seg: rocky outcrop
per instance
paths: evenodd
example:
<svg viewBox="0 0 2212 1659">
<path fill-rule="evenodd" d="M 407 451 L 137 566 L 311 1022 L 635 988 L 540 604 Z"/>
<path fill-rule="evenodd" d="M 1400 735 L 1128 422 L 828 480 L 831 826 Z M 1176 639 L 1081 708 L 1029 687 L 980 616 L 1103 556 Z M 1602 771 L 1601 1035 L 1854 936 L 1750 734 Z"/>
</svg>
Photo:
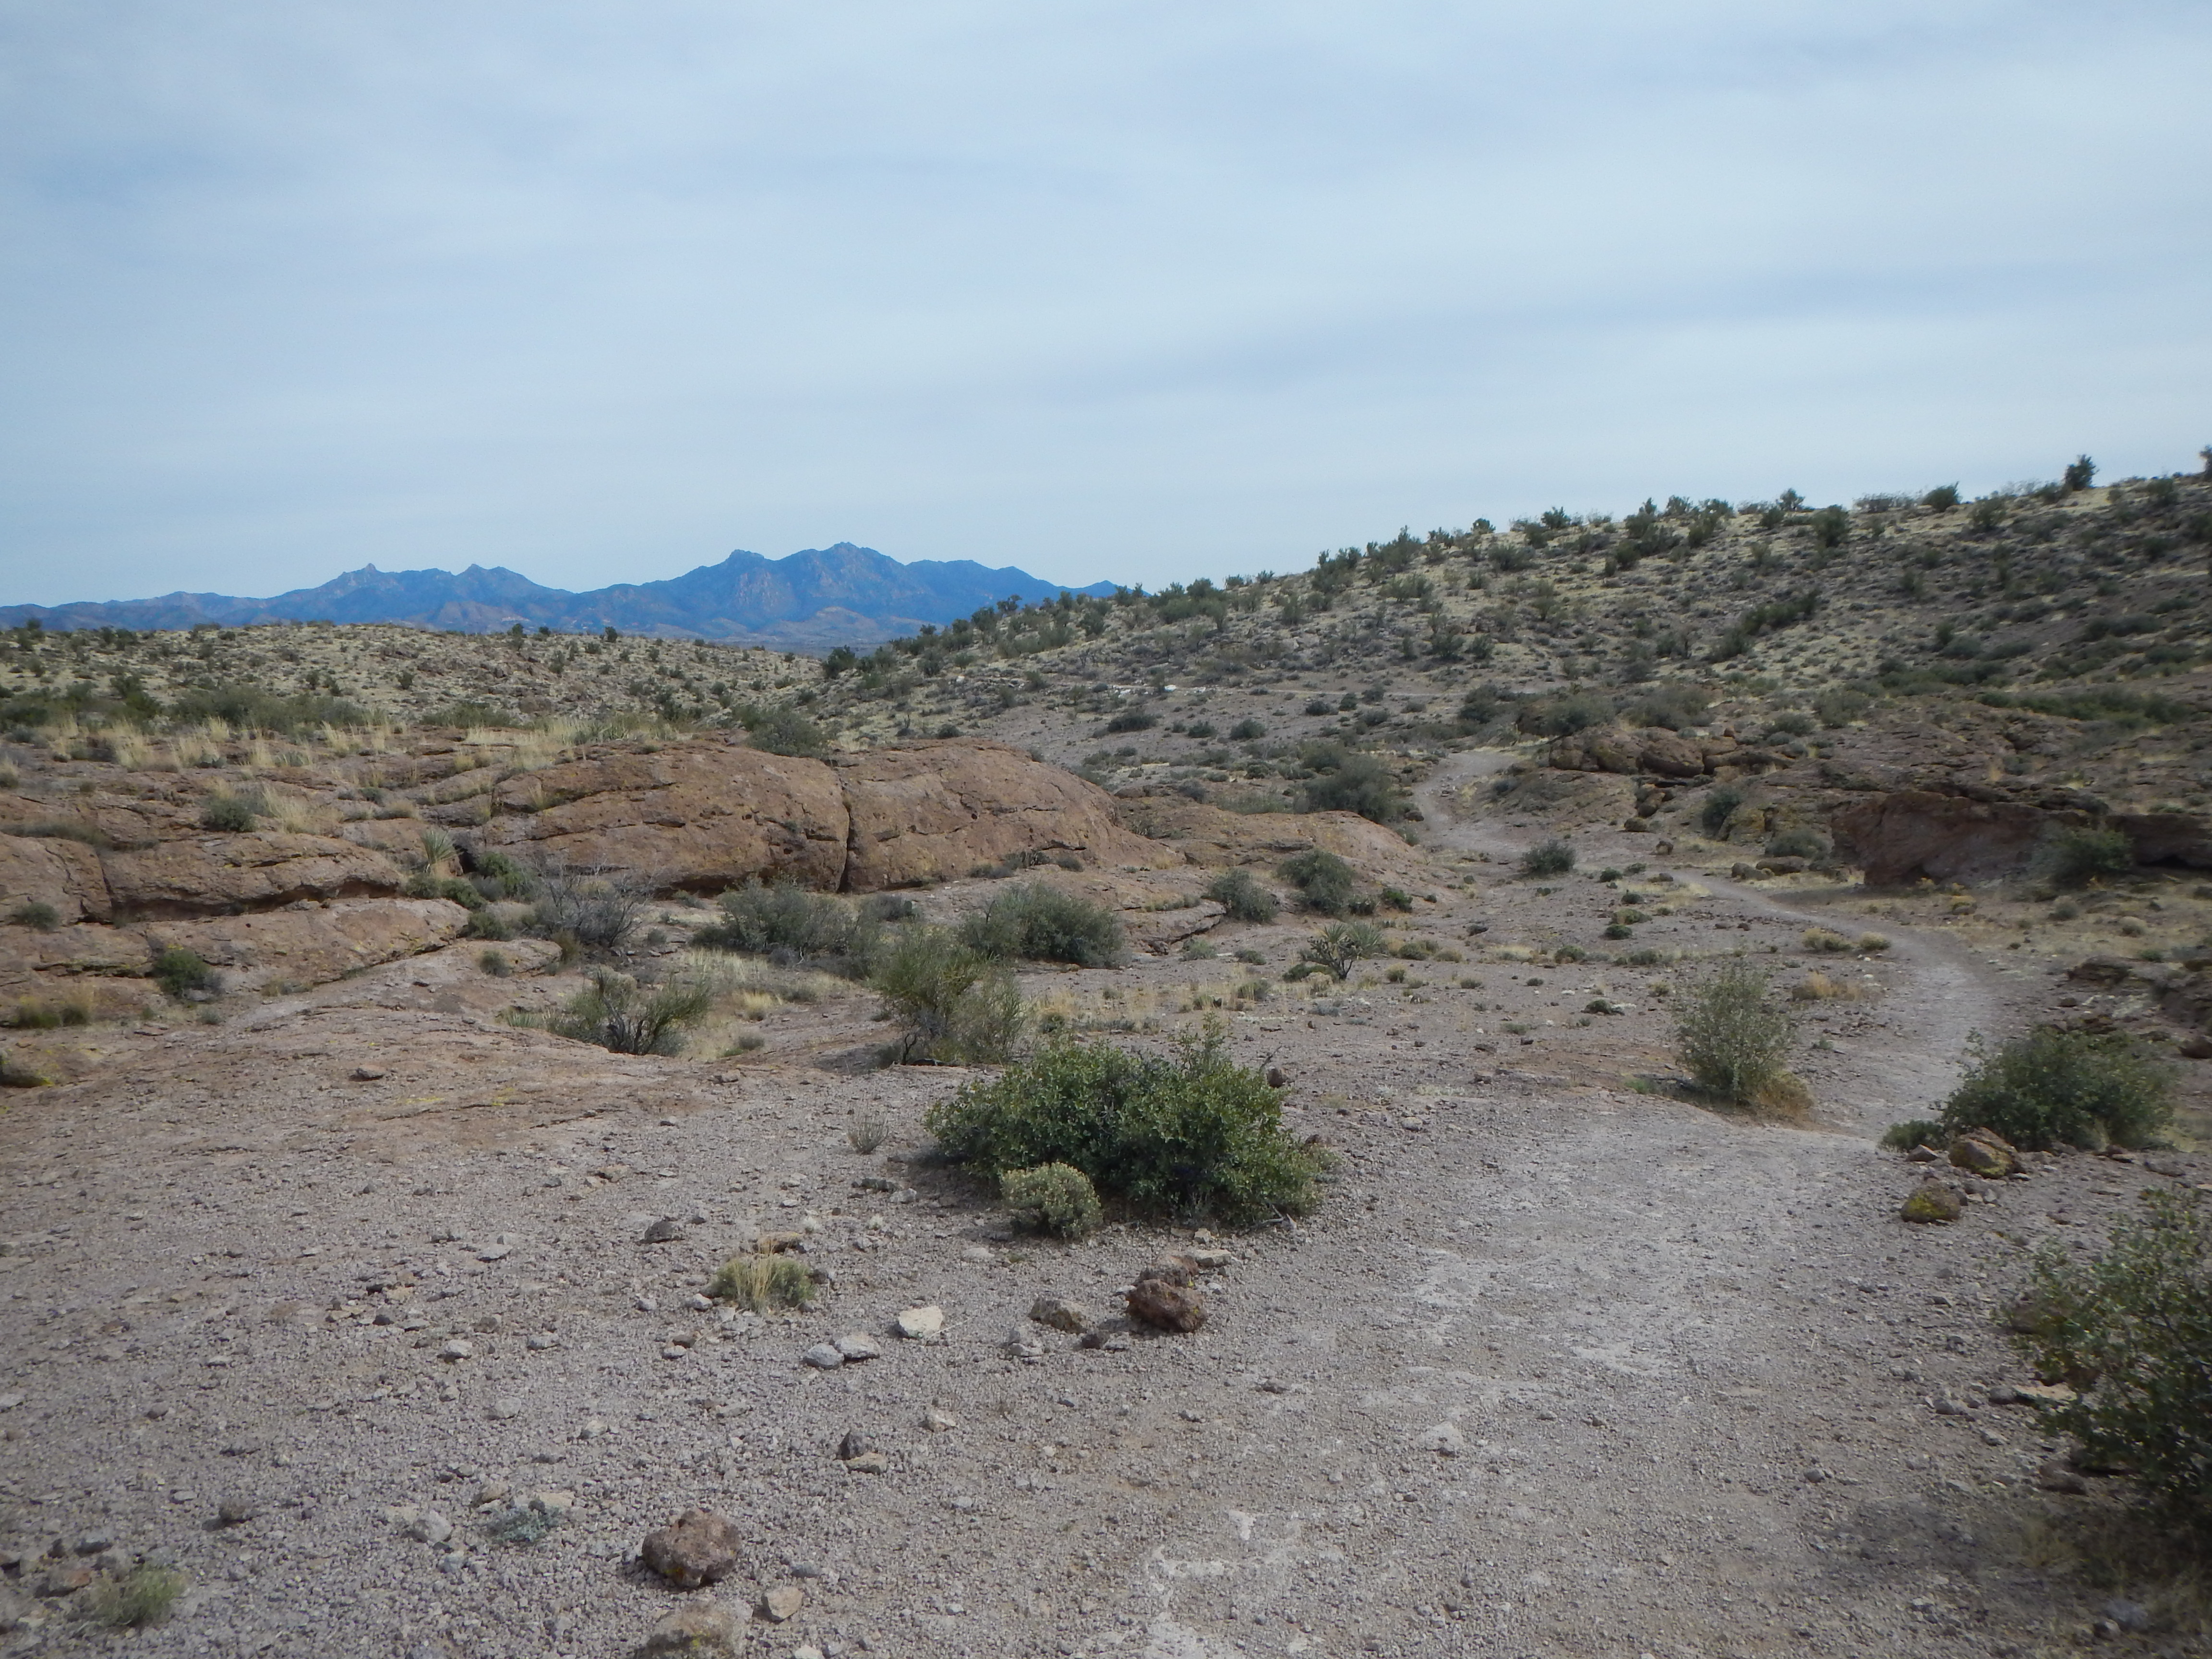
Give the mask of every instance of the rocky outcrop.
<svg viewBox="0 0 2212 1659">
<path fill-rule="evenodd" d="M 1556 738 L 1547 754 L 1548 764 L 1560 770 L 1609 773 L 1626 775 L 1644 774 L 1670 779 L 1687 779 L 1709 775 L 1723 780 L 1765 773 L 1791 764 L 1790 756 L 1738 742 L 1734 737 L 1692 738 L 1660 726 L 1632 731 L 1602 726 Z"/>
<path fill-rule="evenodd" d="M 70 840 L 0 834 L 0 917 L 25 905 L 42 903 L 51 907 L 61 924 L 106 921 L 113 908 L 98 854 L 89 846 Z"/>
<path fill-rule="evenodd" d="M 732 744 L 700 743 L 645 751 L 617 752 L 516 775 L 487 798 L 495 814 L 472 834 L 479 845 L 545 858 L 572 868 L 631 873 L 659 888 L 718 892 L 752 876 L 835 890 L 844 878 L 850 821 L 838 772 L 822 761 L 772 755 Z"/>
<path fill-rule="evenodd" d="M 979 866 L 999 865 L 1015 854 L 1067 855 L 1091 867 L 1159 869 L 1184 862 L 1181 854 L 1123 828 L 1103 791 L 1059 768 L 1038 762 L 1009 745 L 943 740 L 872 751 L 840 762 L 836 771 L 850 818 L 850 843 L 842 884 L 848 891 L 866 892 L 969 875 Z"/>
<path fill-rule="evenodd" d="M 1881 793 L 1840 806 L 1828 820 L 1839 852 L 1862 866 L 1870 885 L 1894 885 L 1918 878 L 1972 883 L 2016 875 L 2027 867 L 2039 842 L 2063 826 L 2108 827 L 2129 835 L 2136 861 L 2212 868 L 2212 828 L 2194 816 L 2180 814 L 2104 814 L 2094 799 L 2063 789 L 2009 794 L 1993 787 L 1977 786 L 1953 790 L 1906 789 Z"/>
<path fill-rule="evenodd" d="M 380 852 L 333 837 L 270 831 L 231 835 L 197 835 L 139 850 L 102 853 L 100 860 L 113 909 L 125 917 L 185 916 L 276 906 L 301 900 L 324 900 L 397 893 L 405 878 L 396 864 Z"/>
<path fill-rule="evenodd" d="M 298 904 L 260 914 L 174 923 L 147 931 L 147 954 L 155 944 L 191 949 L 238 985 L 288 984 L 303 987 L 328 981 L 356 970 L 437 948 L 455 938 L 467 924 L 468 911 L 443 899 L 398 899 Z"/>
<path fill-rule="evenodd" d="M 1121 822 L 1134 834 L 1168 843 L 1194 864 L 1212 868 L 1274 864 L 1316 848 L 1335 854 L 1364 871 L 1387 874 L 1410 873 L 1419 857 L 1397 832 L 1349 812 L 1238 814 L 1164 790 L 1117 798 L 1114 803 Z"/>
</svg>

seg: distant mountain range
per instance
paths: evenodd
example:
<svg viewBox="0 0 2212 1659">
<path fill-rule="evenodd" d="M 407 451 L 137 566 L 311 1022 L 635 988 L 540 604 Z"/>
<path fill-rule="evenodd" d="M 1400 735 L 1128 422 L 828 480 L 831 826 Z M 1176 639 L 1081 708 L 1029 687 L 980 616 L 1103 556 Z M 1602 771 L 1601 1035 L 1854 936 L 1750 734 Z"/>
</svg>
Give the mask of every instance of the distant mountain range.
<svg viewBox="0 0 2212 1659">
<path fill-rule="evenodd" d="M 517 623 L 567 632 L 599 631 L 610 625 L 628 635 L 718 640 L 805 651 L 872 643 L 915 632 L 924 623 L 943 624 L 1011 595 L 1029 602 L 1056 598 L 1063 590 L 1089 596 L 1113 593 L 1112 582 L 1066 590 L 1014 568 L 989 568 L 970 561 L 901 562 L 873 550 L 842 543 L 773 560 L 744 550 L 673 579 L 576 592 L 542 586 L 504 568 L 384 572 L 369 564 L 319 586 L 261 599 L 179 592 L 150 599 L 0 607 L 0 627 L 20 627 L 33 617 L 49 630 L 115 627 L 140 631 L 292 621 L 404 623 L 441 630 L 480 633 L 504 630 Z"/>
</svg>

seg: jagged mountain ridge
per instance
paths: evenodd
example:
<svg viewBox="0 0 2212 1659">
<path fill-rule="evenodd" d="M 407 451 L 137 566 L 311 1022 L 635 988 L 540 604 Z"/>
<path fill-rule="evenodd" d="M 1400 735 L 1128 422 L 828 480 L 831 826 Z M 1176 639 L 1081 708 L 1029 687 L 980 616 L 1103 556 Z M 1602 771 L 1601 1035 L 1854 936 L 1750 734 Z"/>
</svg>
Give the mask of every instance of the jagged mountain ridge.
<svg viewBox="0 0 2212 1659">
<path fill-rule="evenodd" d="M 386 572 L 369 564 L 320 585 L 263 599 L 181 592 L 150 599 L 0 606 L 0 627 L 20 627 L 34 617 L 43 628 L 64 632 L 106 627 L 144 630 L 291 621 L 404 623 L 470 634 L 501 630 L 517 622 L 572 633 L 614 627 L 627 634 L 730 641 L 800 650 L 868 643 L 914 632 L 924 623 L 942 624 L 1012 594 L 1030 603 L 1061 593 L 1111 594 L 1112 582 L 1068 590 L 1012 567 L 993 568 L 969 561 L 902 562 L 876 550 L 842 542 L 772 560 L 744 550 L 674 578 L 575 592 L 544 586 L 505 568 Z"/>
</svg>

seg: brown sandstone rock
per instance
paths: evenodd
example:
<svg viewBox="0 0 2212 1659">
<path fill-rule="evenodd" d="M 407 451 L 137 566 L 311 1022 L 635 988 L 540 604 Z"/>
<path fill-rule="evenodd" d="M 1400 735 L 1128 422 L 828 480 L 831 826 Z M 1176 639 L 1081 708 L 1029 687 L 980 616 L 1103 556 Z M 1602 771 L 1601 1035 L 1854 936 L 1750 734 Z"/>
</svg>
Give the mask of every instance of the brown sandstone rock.
<svg viewBox="0 0 2212 1659">
<path fill-rule="evenodd" d="M 43 902 L 54 908 L 62 923 L 107 921 L 112 910 L 99 856 L 92 848 L 75 841 L 0 834 L 0 916 L 27 902 Z"/>
<path fill-rule="evenodd" d="M 823 761 L 773 755 L 731 744 L 701 743 L 645 752 L 615 752 L 520 775 L 501 785 L 492 799 L 499 812 L 479 833 L 483 845 L 512 852 L 522 848 L 572 868 L 627 872 L 646 878 L 657 887 L 715 891 L 756 877 L 835 890 L 844 872 L 849 821 L 836 772 Z"/>
<path fill-rule="evenodd" d="M 1349 812 L 1239 814 L 1166 791 L 1115 800 L 1117 819 L 1133 833 L 1167 843 L 1153 859 L 1159 868 L 1178 854 L 1193 864 L 1209 868 L 1277 864 L 1300 853 L 1318 848 L 1340 857 L 1372 877 L 1411 876 L 1419 866 L 1419 856 L 1395 830 Z"/>
<path fill-rule="evenodd" d="M 331 899 L 396 893 L 405 878 L 392 860 L 376 851 L 332 837 L 273 831 L 233 835 L 198 835 L 137 850 L 103 853 L 100 858 L 115 910 L 126 916 L 167 916 L 214 914 L 238 908 L 264 908 L 305 899 Z"/>
<path fill-rule="evenodd" d="M 738 1623 L 733 1610 L 711 1600 L 690 1602 L 660 1617 L 635 1652 L 638 1659 L 663 1659 L 666 1656 L 698 1656 L 735 1653 L 738 1635 Z"/>
<path fill-rule="evenodd" d="M 2012 1146 L 1993 1132 L 1986 1129 L 1972 1129 L 1955 1136 L 1948 1153 L 1951 1165 L 1990 1179 L 1998 1179 L 2017 1171 L 2021 1166 Z"/>
<path fill-rule="evenodd" d="M 1644 770 L 1664 776 L 1683 778 L 1702 775 L 1705 769 L 1705 757 L 1698 743 L 1664 728 L 1649 728 L 1639 734 L 1638 762 Z"/>
<path fill-rule="evenodd" d="M 741 1536 L 736 1526 L 729 1519 L 710 1510 L 696 1509 L 682 1513 L 676 1521 L 646 1535 L 641 1558 L 647 1567 L 681 1588 L 690 1589 L 717 1582 L 734 1570 L 738 1563 Z"/>
<path fill-rule="evenodd" d="M 1989 802 L 1922 790 L 1903 790 L 1874 797 L 1841 807 L 1831 816 L 1830 827 L 1840 853 L 1862 866 L 1869 886 L 1898 885 L 1923 876 L 1939 881 L 1983 881 L 2013 873 L 2024 866 L 2047 824 L 2058 816 L 2021 802 Z"/>
<path fill-rule="evenodd" d="M 1206 1323 L 1209 1313 L 1201 1295 L 1194 1290 L 1157 1277 L 1140 1279 L 1124 1296 L 1130 1316 L 1159 1328 L 1179 1333 L 1195 1332 Z"/>
<path fill-rule="evenodd" d="M 234 985 L 282 980 L 303 987 L 337 979 L 349 972 L 437 948 L 457 937 L 468 922 L 468 911 L 443 899 L 371 899 L 343 901 L 327 907 L 289 908 L 239 916 L 168 923 L 149 931 L 161 944 L 191 949 L 211 964 L 224 969 Z"/>
</svg>

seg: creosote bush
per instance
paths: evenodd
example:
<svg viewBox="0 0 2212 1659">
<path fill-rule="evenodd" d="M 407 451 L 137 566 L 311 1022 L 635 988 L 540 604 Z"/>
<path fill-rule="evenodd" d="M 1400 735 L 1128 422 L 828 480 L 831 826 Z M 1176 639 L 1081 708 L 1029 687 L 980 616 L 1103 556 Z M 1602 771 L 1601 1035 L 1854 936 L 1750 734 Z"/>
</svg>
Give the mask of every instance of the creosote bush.
<svg viewBox="0 0 2212 1659">
<path fill-rule="evenodd" d="M 1352 907 L 1358 886 L 1352 867 L 1338 855 L 1316 848 L 1293 856 L 1280 866 L 1280 874 L 1299 891 L 1304 908 L 1315 913 L 1330 915 L 1344 915 Z"/>
<path fill-rule="evenodd" d="M 162 949 L 155 955 L 149 969 L 149 976 L 173 999 L 181 1000 L 191 994 L 216 994 L 221 991 L 220 975 L 200 957 L 190 950 L 174 946 Z"/>
<path fill-rule="evenodd" d="M 1279 911 L 1276 898 L 1246 868 L 1236 867 L 1221 872 L 1203 890 L 1204 897 L 1223 904 L 1231 921 L 1255 923 L 1272 922 Z"/>
<path fill-rule="evenodd" d="M 545 1022 L 547 1029 L 565 1038 L 593 1044 L 618 1054 L 671 1055 L 682 1052 L 684 1028 L 696 1023 L 709 1011 L 714 995 L 707 986 L 685 979 L 649 987 L 610 969 L 595 970 L 590 986 L 573 997 Z"/>
<path fill-rule="evenodd" d="M 1747 963 L 1731 960 L 1683 996 L 1677 1006 L 1676 1036 L 1679 1056 L 1699 1087 L 1735 1103 L 1778 1109 L 1802 1103 L 1802 1087 L 1783 1066 L 1794 1030 L 1787 1009 L 1768 1000 L 1769 974 Z"/>
<path fill-rule="evenodd" d="M 1521 872 L 1528 877 L 1549 877 L 1568 873 L 1575 867 L 1577 854 L 1572 844 L 1561 838 L 1553 837 L 1525 850 L 1517 864 Z"/>
<path fill-rule="evenodd" d="M 2153 1059 L 2123 1032 L 2099 1034 L 2043 1026 L 1991 1050 L 1978 1034 L 1972 1041 L 1972 1060 L 1967 1076 L 1942 1107 L 1942 1122 L 1951 1131 L 1987 1127 L 2018 1146 L 2040 1150 L 2063 1144 L 2099 1150 L 2110 1143 L 2130 1147 L 2154 1144 L 2172 1121 L 2172 1068 Z"/>
<path fill-rule="evenodd" d="M 694 932 L 693 944 L 706 948 L 763 955 L 782 966 L 811 965 L 855 977 L 865 975 L 879 937 L 879 926 L 869 915 L 837 898 L 808 891 L 786 881 L 767 886 L 756 878 L 723 894 L 719 901 L 723 920 Z"/>
<path fill-rule="evenodd" d="M 1403 815 L 1403 806 L 1392 769 L 1373 755 L 1345 750 L 1335 744 L 1310 744 L 1304 756 L 1304 763 L 1316 774 L 1302 786 L 1304 810 L 1310 812 L 1348 811 L 1378 823 L 1390 823 Z"/>
<path fill-rule="evenodd" d="M 884 1015 L 900 1029 L 886 1055 L 892 1063 L 999 1063 L 1011 1059 L 1024 1035 L 1028 1017 L 1007 963 L 972 949 L 947 930 L 913 926 L 901 930 L 878 956 L 868 982 L 883 1000 Z"/>
<path fill-rule="evenodd" d="M 1226 1026 L 1210 1020 L 1202 1036 L 1182 1039 L 1173 1056 L 1139 1054 L 1110 1046 L 1058 1040 L 994 1080 L 973 1080 L 930 1109 L 925 1122 L 947 1155 L 994 1176 L 1057 1162 L 1080 1170 L 1100 1189 L 1146 1209 L 1184 1216 L 1211 1215 L 1240 1224 L 1310 1209 L 1322 1159 L 1283 1127 L 1279 1098 L 1257 1069 L 1236 1064 L 1228 1054 Z"/>
<path fill-rule="evenodd" d="M 988 957 L 1060 962 L 1089 968 L 1116 967 L 1127 958 L 1126 941 L 1118 916 L 1104 905 L 1041 883 L 1012 888 L 995 895 L 985 909 L 967 918 L 959 927 L 959 940 L 970 950 Z"/>
<path fill-rule="evenodd" d="M 2146 1190 L 2143 1213 L 2118 1222 L 2104 1254 L 2078 1261 L 2055 1243 L 2045 1245 L 2035 1260 L 2027 1305 L 2033 1316 L 2014 1340 L 2041 1376 L 2071 1383 L 2078 1396 L 2050 1413 L 2046 1421 L 2076 1437 L 2099 1463 L 2130 1469 L 2147 1498 L 2194 1531 L 2212 1531 L 2212 1205 L 2200 1191 Z"/>
<path fill-rule="evenodd" d="M 1909 1151 L 1923 1144 L 1940 1149 L 1948 1145 L 1950 1135 L 1942 1124 L 1930 1120 L 1911 1119 L 1891 1125 L 1881 1135 L 1880 1144 L 1884 1147 L 1898 1151 Z"/>
<path fill-rule="evenodd" d="M 12 924 L 43 933 L 53 931 L 60 924 L 60 915 L 56 907 L 42 901 L 30 900 L 16 904 L 9 913 L 8 919 Z"/>
<path fill-rule="evenodd" d="M 2032 862 L 2033 875 L 2061 886 L 2079 886 L 2095 879 L 2125 874 L 2134 866 L 2134 844 L 2121 830 L 2067 825 L 2057 830 L 2040 847 Z"/>
<path fill-rule="evenodd" d="M 802 1309 L 811 1305 L 817 1293 L 817 1283 L 806 1264 L 795 1257 L 779 1254 L 757 1253 L 735 1256 L 726 1261 L 711 1278 L 704 1293 L 714 1299 L 735 1302 L 757 1314 L 765 1314 L 781 1309 Z"/>
<path fill-rule="evenodd" d="M 1066 1164 L 1055 1162 L 1028 1169 L 1006 1171 L 1000 1179 L 1001 1199 L 1021 1225 L 1078 1241 L 1097 1231 L 1103 1212 L 1093 1182 L 1080 1170 Z"/>
<path fill-rule="evenodd" d="M 203 805 L 200 818 L 201 828 L 209 831 L 221 833 L 246 833 L 255 829 L 259 809 L 259 802 L 238 795 L 218 793 L 210 796 Z"/>
</svg>

